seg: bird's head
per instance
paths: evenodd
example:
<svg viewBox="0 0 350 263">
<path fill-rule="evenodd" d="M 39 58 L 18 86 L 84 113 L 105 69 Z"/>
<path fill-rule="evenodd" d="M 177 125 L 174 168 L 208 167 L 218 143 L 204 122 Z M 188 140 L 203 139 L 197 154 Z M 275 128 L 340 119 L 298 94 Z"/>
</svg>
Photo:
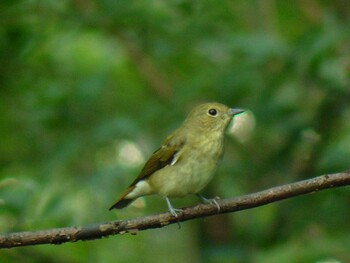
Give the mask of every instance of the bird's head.
<svg viewBox="0 0 350 263">
<path fill-rule="evenodd" d="M 223 132 L 229 123 L 233 116 L 245 111 L 241 109 L 234 109 L 230 108 L 223 104 L 219 103 L 211 102 L 213 103 L 207 103 L 199 105 L 192 110 L 189 114 L 185 121 L 184 125 L 189 129 L 199 129 L 205 132 L 214 132 L 216 131 Z"/>
</svg>

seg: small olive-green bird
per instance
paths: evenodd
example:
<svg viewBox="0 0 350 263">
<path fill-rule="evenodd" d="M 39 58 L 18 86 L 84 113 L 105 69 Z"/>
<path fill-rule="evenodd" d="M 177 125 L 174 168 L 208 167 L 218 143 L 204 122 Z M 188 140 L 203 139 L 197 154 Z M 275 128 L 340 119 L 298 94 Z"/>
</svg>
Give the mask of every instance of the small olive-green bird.
<svg viewBox="0 0 350 263">
<path fill-rule="evenodd" d="M 165 198 L 168 206 L 169 212 L 177 218 L 176 208 L 175 210 L 168 199 L 175 197 L 182 197 L 192 194 L 196 194 L 205 201 L 211 201 L 198 194 L 207 185 L 214 175 L 219 160 L 223 154 L 224 138 L 225 131 L 232 117 L 244 111 L 240 109 L 232 109 L 220 103 L 205 103 L 194 108 L 189 114 L 183 124 L 166 138 L 160 147 L 151 156 L 144 166 L 139 175 L 121 195 L 111 207 L 110 210 L 114 208 L 121 209 L 127 206 L 132 202 L 139 197 L 147 195 L 157 194 Z M 217 204 L 214 200 L 213 203 Z"/>
</svg>

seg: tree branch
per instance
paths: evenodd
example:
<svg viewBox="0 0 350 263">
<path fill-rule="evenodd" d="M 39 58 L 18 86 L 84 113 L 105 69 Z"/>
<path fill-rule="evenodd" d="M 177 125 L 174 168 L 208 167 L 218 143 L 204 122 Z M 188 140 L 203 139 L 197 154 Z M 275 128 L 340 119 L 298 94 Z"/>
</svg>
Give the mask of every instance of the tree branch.
<svg viewBox="0 0 350 263">
<path fill-rule="evenodd" d="M 95 224 L 78 227 L 70 227 L 28 232 L 24 232 L 12 233 L 0 235 L 0 248 L 7 248 L 43 244 L 59 244 L 67 242 L 75 242 L 81 240 L 88 240 L 97 239 L 111 235 L 128 233 L 135 234 L 139 231 L 154 228 L 159 228 L 171 224 L 185 221 L 196 218 L 225 213 L 234 212 L 264 205 L 281 200 L 330 188 L 350 185 L 350 170 L 340 173 L 323 175 L 318 177 L 285 185 L 275 187 L 259 192 L 230 199 L 216 200 L 220 207 L 219 212 L 215 204 L 200 204 L 192 207 L 184 208 L 178 215 L 177 219 L 169 213 L 165 213 L 127 220 L 121 220 Z"/>
</svg>

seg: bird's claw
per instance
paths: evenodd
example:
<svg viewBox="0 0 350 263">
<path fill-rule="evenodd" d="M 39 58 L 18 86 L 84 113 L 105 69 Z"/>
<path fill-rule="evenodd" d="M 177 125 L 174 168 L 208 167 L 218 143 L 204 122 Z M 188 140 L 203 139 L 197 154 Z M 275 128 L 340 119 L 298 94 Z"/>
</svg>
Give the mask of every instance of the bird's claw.
<svg viewBox="0 0 350 263">
<path fill-rule="evenodd" d="M 182 212 L 182 209 L 177 209 L 172 206 L 169 199 L 168 198 L 167 196 L 166 199 L 166 200 L 169 211 L 173 216 L 177 218 L 178 216 L 177 211 L 178 213 Z"/>
<path fill-rule="evenodd" d="M 200 198 L 201 198 L 201 199 L 204 203 L 208 203 L 216 206 L 216 207 L 218 211 L 219 213 L 221 209 L 217 201 L 217 199 L 221 199 L 219 197 L 211 198 L 213 199 L 208 199 L 199 194 L 196 195 Z"/>
<path fill-rule="evenodd" d="M 177 212 L 182 212 L 182 209 L 176 209 L 172 206 L 168 197 L 166 197 L 166 200 L 169 211 L 175 218 L 178 218 L 178 216 Z M 179 221 L 177 221 L 177 223 L 180 230 L 181 228 L 181 226 Z"/>
<path fill-rule="evenodd" d="M 178 214 L 176 214 L 182 212 L 182 209 L 176 209 L 172 207 L 170 209 L 169 207 L 169 212 L 175 217 L 177 218 L 178 216 Z"/>
</svg>

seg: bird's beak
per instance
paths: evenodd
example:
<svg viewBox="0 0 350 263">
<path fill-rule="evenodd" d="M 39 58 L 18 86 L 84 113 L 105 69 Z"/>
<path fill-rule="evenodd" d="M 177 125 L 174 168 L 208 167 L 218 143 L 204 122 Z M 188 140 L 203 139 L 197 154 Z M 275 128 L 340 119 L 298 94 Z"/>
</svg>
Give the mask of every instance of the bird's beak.
<svg viewBox="0 0 350 263">
<path fill-rule="evenodd" d="M 237 115 L 244 112 L 244 110 L 240 109 L 231 109 L 233 108 L 229 109 L 229 110 L 228 114 L 232 116 Z"/>
</svg>

